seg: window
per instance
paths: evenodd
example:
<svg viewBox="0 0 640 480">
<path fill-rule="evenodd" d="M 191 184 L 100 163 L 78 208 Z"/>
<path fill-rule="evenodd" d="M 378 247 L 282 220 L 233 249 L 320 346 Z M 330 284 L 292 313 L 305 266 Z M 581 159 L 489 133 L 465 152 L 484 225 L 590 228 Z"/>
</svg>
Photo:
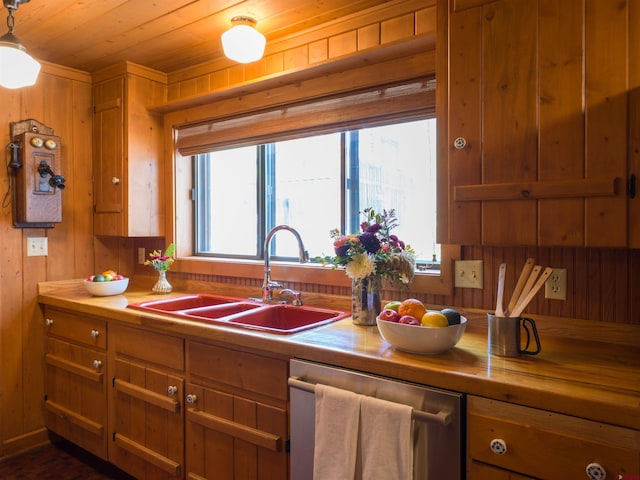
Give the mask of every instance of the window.
<svg viewBox="0 0 640 480">
<path fill-rule="evenodd" d="M 348 233 L 358 232 L 362 217 L 359 212 L 369 206 L 380 212 L 383 208 L 395 208 L 401 224 L 394 232 L 414 248 L 420 265 L 438 265 L 441 255 L 435 239 L 436 212 L 435 119 L 427 119 L 404 121 L 320 135 L 306 135 L 302 137 L 252 146 L 218 149 L 194 156 L 195 188 L 195 255 L 230 258 L 261 259 L 264 237 L 269 230 L 279 224 L 287 224 L 299 231 L 311 258 L 333 254 L 329 231 L 336 228 Z M 271 243 L 271 253 L 274 258 L 292 259 L 297 256 L 297 244 L 292 235 L 277 235 Z M 232 236 L 227 228 L 222 225 L 234 225 Z"/>
<path fill-rule="evenodd" d="M 350 72 L 348 90 L 341 89 L 345 83 L 325 79 L 308 92 L 297 86 L 286 86 L 244 97 L 231 97 L 170 118 L 175 152 L 173 168 L 175 192 L 171 222 L 180 260 L 175 267 L 178 271 L 260 280 L 263 274 L 262 242 L 271 226 L 288 224 L 299 230 L 310 257 L 333 254 L 329 230 L 355 231 L 362 219 L 358 212 L 369 206 L 377 209 L 396 208 L 400 224 L 395 233 L 414 247 L 424 264 L 410 285 L 411 290 L 439 295 L 451 294 L 453 286 L 453 259 L 459 256 L 460 247 L 447 245 L 437 246 L 429 227 L 435 228 L 435 83 L 433 75 L 381 86 L 370 86 L 371 74 L 365 69 L 357 80 L 366 87 L 357 90 Z M 285 232 L 274 236 L 271 246 L 273 275 L 290 281 L 327 287 L 348 287 L 351 280 L 342 272 L 289 260 L 298 256 L 294 237 Z M 432 268 L 434 251 L 439 262 L 440 271 Z"/>
</svg>

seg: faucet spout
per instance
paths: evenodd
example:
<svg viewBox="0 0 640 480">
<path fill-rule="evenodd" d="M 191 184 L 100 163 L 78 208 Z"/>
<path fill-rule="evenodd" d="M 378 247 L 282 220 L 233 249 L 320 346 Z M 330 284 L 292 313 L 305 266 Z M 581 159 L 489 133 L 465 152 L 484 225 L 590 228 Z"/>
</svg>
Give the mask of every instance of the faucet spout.
<svg viewBox="0 0 640 480">
<path fill-rule="evenodd" d="M 305 249 L 303 242 L 299 233 L 293 228 L 287 225 L 278 225 L 269 231 L 265 239 L 263 251 L 264 261 L 264 277 L 262 287 L 262 300 L 265 302 L 273 302 L 273 290 L 282 286 L 271 279 L 270 257 L 269 248 L 273 236 L 280 230 L 286 230 L 292 233 L 297 240 L 299 251 L 299 262 L 304 263 L 308 261 L 308 254 Z"/>
</svg>

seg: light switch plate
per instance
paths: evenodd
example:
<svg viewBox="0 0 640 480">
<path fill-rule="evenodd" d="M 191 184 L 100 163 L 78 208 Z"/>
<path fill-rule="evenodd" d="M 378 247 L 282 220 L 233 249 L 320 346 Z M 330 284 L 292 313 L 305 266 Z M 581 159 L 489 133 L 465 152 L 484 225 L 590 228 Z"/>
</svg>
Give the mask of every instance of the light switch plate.
<svg viewBox="0 0 640 480">
<path fill-rule="evenodd" d="M 48 237 L 28 237 L 27 240 L 27 256 L 48 256 Z"/>
<path fill-rule="evenodd" d="M 460 260 L 455 262 L 455 287 L 464 288 L 472 288 L 483 289 L 483 260 L 466 260 L 462 261 Z"/>
</svg>

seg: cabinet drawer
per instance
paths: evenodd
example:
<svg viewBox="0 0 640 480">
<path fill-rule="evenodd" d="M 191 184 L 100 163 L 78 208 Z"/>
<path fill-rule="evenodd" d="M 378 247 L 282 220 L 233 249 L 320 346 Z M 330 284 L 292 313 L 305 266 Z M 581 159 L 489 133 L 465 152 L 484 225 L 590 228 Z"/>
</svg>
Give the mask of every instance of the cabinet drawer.
<svg viewBox="0 0 640 480">
<path fill-rule="evenodd" d="M 606 478 L 618 478 L 618 475 L 633 474 L 640 471 L 640 432 L 634 430 L 502 402 L 468 396 L 468 446 L 470 459 L 497 466 L 534 477 L 549 479 L 587 478 L 585 469 L 592 464 L 599 464 L 606 472 Z"/>
<path fill-rule="evenodd" d="M 83 316 L 47 307 L 45 310 L 45 323 L 48 334 L 54 336 L 69 340 L 73 342 L 101 349 L 106 349 L 107 345 L 107 324 L 106 320 L 88 316 Z"/>
<path fill-rule="evenodd" d="M 281 401 L 287 401 L 287 389 L 288 365 L 286 361 L 280 359 L 190 341 L 188 345 L 188 361 L 189 369 L 193 382 L 198 383 L 198 379 L 219 386 L 222 390 L 226 386 L 235 389 L 253 393 Z"/>
<path fill-rule="evenodd" d="M 111 331 L 112 345 L 116 354 L 138 359 L 158 365 L 180 371 L 184 371 L 184 340 L 180 338 L 153 332 L 119 325 L 113 325 Z"/>
</svg>

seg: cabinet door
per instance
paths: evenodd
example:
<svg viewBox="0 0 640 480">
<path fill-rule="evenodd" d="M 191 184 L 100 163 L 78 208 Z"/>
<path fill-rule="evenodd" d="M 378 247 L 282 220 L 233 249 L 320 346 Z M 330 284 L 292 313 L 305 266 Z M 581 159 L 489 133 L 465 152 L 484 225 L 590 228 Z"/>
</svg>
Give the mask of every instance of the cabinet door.
<svg viewBox="0 0 640 480">
<path fill-rule="evenodd" d="M 537 1 L 501 0 L 476 6 L 479 2 L 462 2 L 470 8 L 455 9 L 455 0 L 442 0 L 438 25 L 439 45 L 438 78 L 440 159 L 441 179 L 446 185 L 439 197 L 443 225 L 439 231 L 441 243 L 468 244 L 565 246 L 627 246 L 627 111 L 629 4 L 620 7 L 613 2 L 590 2 L 585 10 L 583 0 L 541 0 Z"/>
<path fill-rule="evenodd" d="M 276 479 L 288 479 L 288 457 L 285 447 L 287 435 L 287 410 L 231 394 L 189 384 L 187 390 L 186 431 L 186 454 L 187 478 L 193 478 L 214 480 L 246 480 L 263 478 Z"/>
<path fill-rule="evenodd" d="M 46 424 L 49 429 L 80 446 L 103 459 L 107 459 L 107 394 L 105 374 L 106 368 L 106 353 L 50 337 L 47 340 L 47 351 L 45 356 L 46 372 L 46 394 L 45 398 Z"/>
<path fill-rule="evenodd" d="M 124 200 L 124 136 L 125 120 L 124 116 L 125 86 L 125 77 L 119 77 L 94 86 L 94 200 L 95 204 L 94 211 L 98 214 L 110 214 L 116 220 L 122 212 Z M 112 234 L 122 234 L 121 226 L 116 223 L 111 226 L 114 230 Z M 96 234 L 106 234 L 109 232 L 97 230 Z"/>
<path fill-rule="evenodd" d="M 183 474 L 184 442 L 184 417 L 182 403 L 184 392 L 184 339 L 121 325 L 113 325 L 110 329 L 110 361 L 112 379 L 110 401 L 110 431 L 109 460 L 138 479 L 160 480 L 182 478 Z"/>
<path fill-rule="evenodd" d="M 110 462 L 139 479 L 171 479 L 182 478 L 183 450 L 183 418 L 181 406 L 181 398 L 184 386 L 184 379 L 168 373 L 131 360 L 116 359 L 113 383 L 113 416 L 112 449 L 109 453 Z"/>
<path fill-rule="evenodd" d="M 476 462 L 471 462 L 469 473 L 469 480 L 534 480 L 530 477 L 527 477 L 491 466 Z"/>
</svg>

